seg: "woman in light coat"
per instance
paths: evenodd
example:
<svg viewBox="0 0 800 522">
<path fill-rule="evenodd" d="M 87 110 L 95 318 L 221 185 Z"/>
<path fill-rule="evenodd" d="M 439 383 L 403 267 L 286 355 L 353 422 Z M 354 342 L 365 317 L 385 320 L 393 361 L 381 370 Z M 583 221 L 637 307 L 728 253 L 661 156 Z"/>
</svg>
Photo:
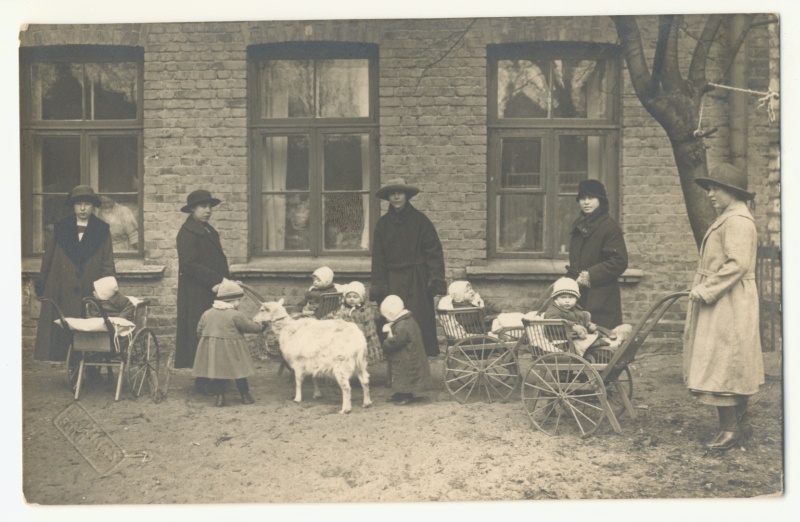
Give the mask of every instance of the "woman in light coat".
<svg viewBox="0 0 800 522">
<path fill-rule="evenodd" d="M 755 277 L 757 234 L 755 223 L 746 203 L 754 197 L 747 189 L 747 175 L 729 163 L 715 167 L 707 178 L 697 178 L 696 182 L 707 191 L 719 215 L 706 233 L 701 245 L 699 264 L 692 286 L 684 336 L 684 379 L 691 393 L 702 403 L 717 407 L 721 431 L 706 447 L 726 451 L 753 433 L 746 415 L 749 396 L 755 394 L 764 382 L 764 374 L 759 329 L 759 305 Z"/>
</svg>

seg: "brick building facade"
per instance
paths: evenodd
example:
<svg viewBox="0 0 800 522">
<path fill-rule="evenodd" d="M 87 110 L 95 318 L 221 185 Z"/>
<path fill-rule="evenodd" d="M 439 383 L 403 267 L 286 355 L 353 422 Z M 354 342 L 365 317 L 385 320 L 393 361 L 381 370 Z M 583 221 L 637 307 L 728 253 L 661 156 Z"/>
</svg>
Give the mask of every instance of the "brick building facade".
<svg viewBox="0 0 800 522">
<path fill-rule="evenodd" d="M 629 249 L 629 269 L 623 276 L 623 308 L 626 321 L 634 322 L 657 295 L 688 288 L 698 255 L 688 222 L 672 150 L 663 130 L 644 109 L 634 93 L 617 42 L 617 34 L 609 17 L 483 19 L 229 22 L 98 25 L 35 25 L 21 31 L 22 123 L 22 200 L 30 203 L 47 191 L 29 180 L 42 174 L 50 140 L 80 138 L 79 175 L 102 193 L 104 156 L 100 155 L 100 181 L 93 175 L 94 143 L 135 144 L 131 188 L 124 195 L 137 216 L 141 243 L 116 256 L 120 282 L 124 292 L 151 300 L 150 319 L 164 348 L 173 347 L 176 310 L 177 260 L 174 237 L 186 216 L 179 211 L 190 191 L 204 187 L 223 200 L 213 217 L 234 275 L 268 296 L 296 303 L 309 284 L 311 270 L 326 264 L 335 270 L 337 281 L 370 280 L 369 234 L 382 208 L 372 196 L 382 181 L 402 177 L 422 190 L 412 203 L 433 220 L 443 244 L 448 279 L 469 277 L 485 297 L 509 310 L 526 311 L 552 281 L 564 273 L 565 257 L 558 249 L 557 214 L 548 209 L 540 244 L 522 248 L 509 237 L 514 209 L 494 175 L 505 170 L 503 147 L 515 140 L 542 145 L 544 164 L 554 159 L 573 135 L 602 160 L 598 176 L 608 185 Z M 539 53 L 557 75 L 569 63 L 573 73 L 606 67 L 598 85 L 610 87 L 608 97 L 584 94 L 584 121 L 524 124 L 497 111 L 495 103 L 520 53 Z M 745 156 L 751 188 L 757 192 L 756 219 L 762 239 L 779 239 L 779 172 L 769 154 L 779 137 L 753 96 L 747 99 Z M 84 109 L 91 103 L 92 113 L 84 127 L 55 124 L 34 110 L 49 73 L 35 64 L 58 62 L 63 57 L 84 64 L 82 78 Z M 272 60 L 285 59 L 309 72 L 313 116 L 291 120 L 298 103 L 281 108 Z M 279 140 L 303 135 L 292 143 L 307 153 L 310 182 L 297 195 L 286 186 L 268 186 L 276 171 L 263 158 L 275 158 Z M 720 129 L 707 143 L 709 164 L 731 160 L 729 91 L 716 90 L 705 97 L 702 127 Z M 33 229 L 44 226 L 23 207 L 23 339 L 34 336 L 36 308 L 30 281 L 40 263 Z M 744 47 L 747 88 L 766 92 L 770 84 L 770 52 L 777 52 L 764 25 L 751 30 Z M 285 216 L 288 201 L 310 202 L 310 235 L 299 252 L 271 241 L 288 233 L 268 216 Z M 328 178 L 313 180 L 321 161 L 326 173 L 353 167 L 346 157 L 337 168 L 336 149 L 362 155 L 361 185 L 338 200 L 326 191 Z M 336 201 L 358 202 L 355 217 L 366 240 L 338 243 L 326 209 Z M 104 92 L 126 95 L 137 111 L 123 125 L 93 115 Z M 93 68 L 105 51 L 132 65 L 128 75 L 109 65 Z M 336 74 L 364 87 L 349 106 Z M 655 42 L 656 17 L 640 17 L 645 42 Z M 687 62 L 695 41 L 682 37 L 681 60 Z M 688 16 L 687 32 L 697 34 L 702 17 Z M 560 199 L 545 191 L 548 204 L 560 205 Z M 674 314 L 673 330 L 680 330 L 680 315 Z M 363 70 L 339 66 L 364 62 Z M 578 208 L 566 207 L 571 220 Z M 567 189 L 563 201 L 575 200 Z M 654 48 L 644 47 L 650 61 Z"/>
</svg>

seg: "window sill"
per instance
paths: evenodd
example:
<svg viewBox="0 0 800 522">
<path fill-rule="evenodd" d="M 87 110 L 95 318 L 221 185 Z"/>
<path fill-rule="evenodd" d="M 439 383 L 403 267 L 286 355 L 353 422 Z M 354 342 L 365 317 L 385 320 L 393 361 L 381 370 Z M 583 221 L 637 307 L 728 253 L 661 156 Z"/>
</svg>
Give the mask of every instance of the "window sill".
<svg viewBox="0 0 800 522">
<path fill-rule="evenodd" d="M 237 279 L 260 278 L 297 278 L 308 279 L 313 271 L 322 266 L 328 266 L 333 270 L 337 280 L 344 278 L 364 279 L 371 275 L 371 257 L 320 257 L 316 258 L 304 257 L 277 257 L 273 258 L 255 258 L 246 263 L 230 265 L 231 276 Z"/>
<path fill-rule="evenodd" d="M 531 260 L 508 259 L 500 260 L 489 260 L 486 265 L 476 266 L 470 266 L 466 268 L 467 279 L 474 280 L 499 280 L 522 281 L 542 281 L 551 282 L 557 278 L 565 275 L 566 260 L 539 259 Z M 629 268 L 618 278 L 621 284 L 638 284 L 644 275 L 643 270 Z"/>
<path fill-rule="evenodd" d="M 160 279 L 164 276 L 165 265 L 150 265 L 146 264 L 140 259 L 115 259 L 115 266 L 118 279 L 127 280 L 137 280 Z M 35 277 L 39 275 L 41 264 L 41 258 L 24 258 L 22 261 L 22 273 L 23 277 Z"/>
</svg>

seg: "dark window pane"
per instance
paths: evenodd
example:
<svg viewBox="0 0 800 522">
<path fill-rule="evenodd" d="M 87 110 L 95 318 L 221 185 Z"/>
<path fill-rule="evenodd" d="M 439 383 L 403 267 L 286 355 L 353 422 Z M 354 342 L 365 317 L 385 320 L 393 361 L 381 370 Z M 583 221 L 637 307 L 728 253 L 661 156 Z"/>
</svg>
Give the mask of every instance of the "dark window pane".
<svg viewBox="0 0 800 522">
<path fill-rule="evenodd" d="M 75 186 L 81 184 L 80 143 L 80 137 L 42 137 L 37 159 L 40 175 L 34 178 L 34 192 L 57 193 L 67 193 Z"/>
<path fill-rule="evenodd" d="M 546 246 L 544 239 L 545 221 L 545 199 L 543 194 L 527 194 L 523 195 L 505 195 L 497 196 L 496 202 L 497 208 L 497 225 L 496 232 L 498 252 L 542 252 Z"/>
<path fill-rule="evenodd" d="M 541 170 L 542 143 L 540 138 L 507 138 L 502 140 L 502 168 L 501 187 L 506 188 L 514 187 L 519 188 L 538 188 L 542 187 Z"/>
<path fill-rule="evenodd" d="M 130 136 L 124 137 L 93 137 L 90 141 L 90 179 L 97 180 L 99 192 L 138 192 L 138 141 L 136 137 Z"/>
<path fill-rule="evenodd" d="M 262 239 L 265 250 L 272 251 L 297 250 L 308 251 L 310 246 L 309 199 L 307 194 L 275 195 L 262 195 Z"/>
<path fill-rule="evenodd" d="M 42 253 L 48 241 L 53 241 L 53 234 L 54 224 L 65 217 L 72 214 L 72 208 L 66 204 L 66 195 L 34 195 L 32 198 L 32 215 L 33 219 L 32 234 L 32 248 L 34 253 Z"/>
<path fill-rule="evenodd" d="M 548 118 L 550 91 L 548 78 L 550 65 L 550 61 L 537 62 L 526 60 L 499 60 L 498 65 L 498 115 L 502 118 Z"/>
<path fill-rule="evenodd" d="M 314 117 L 314 89 L 313 62 L 308 60 L 275 60 L 264 62 L 262 70 L 263 118 L 309 118 Z"/>
<path fill-rule="evenodd" d="M 329 250 L 368 250 L 368 231 L 366 225 L 368 221 L 368 206 L 369 196 L 365 194 L 330 194 L 323 197 L 323 208 L 325 228 L 324 241 L 324 249 Z"/>
<path fill-rule="evenodd" d="M 33 101 L 33 118 L 44 120 L 83 120 L 83 64 L 54 63 L 36 63 L 32 65 Z"/>
<path fill-rule="evenodd" d="M 102 120 L 109 119 L 137 119 L 137 68 L 135 62 L 123 62 L 119 63 L 86 63 L 86 71 L 88 82 L 86 93 L 88 113 L 88 119 Z"/>
<path fill-rule="evenodd" d="M 559 160 L 558 171 L 559 193 L 564 194 L 577 194 L 577 188 L 580 181 L 589 178 L 606 180 L 606 136 L 579 136 L 571 135 L 569 136 L 559 136 Z"/>
<path fill-rule="evenodd" d="M 571 226 L 579 214 L 579 208 L 574 194 L 558 197 L 556 224 L 557 229 L 556 236 L 556 240 L 557 252 L 561 254 L 568 253 L 570 240 Z"/>
<path fill-rule="evenodd" d="M 262 187 L 263 192 L 282 192 L 288 190 L 309 190 L 309 144 L 308 137 L 304 135 L 291 135 L 289 136 L 268 136 L 264 138 L 264 149 Z"/>
<path fill-rule="evenodd" d="M 325 60 L 317 62 L 318 86 L 318 116 L 325 118 L 348 117 L 369 117 L 369 85 L 368 60 Z"/>
<path fill-rule="evenodd" d="M 370 172 L 369 165 L 369 137 L 366 133 L 361 135 L 325 135 L 324 140 L 324 190 L 357 190 L 368 189 Z"/>
<path fill-rule="evenodd" d="M 114 253 L 129 252 L 134 252 L 138 251 L 139 235 L 138 212 L 138 196 L 128 195 L 130 196 L 118 195 L 110 196 L 100 194 L 102 205 L 96 212 L 97 216 L 109 225 L 113 246 Z"/>
<path fill-rule="evenodd" d="M 588 60 L 559 60 L 554 63 L 552 87 L 552 117 L 563 118 L 604 118 L 608 116 L 606 98 L 608 90 L 604 69 L 599 62 Z"/>
</svg>

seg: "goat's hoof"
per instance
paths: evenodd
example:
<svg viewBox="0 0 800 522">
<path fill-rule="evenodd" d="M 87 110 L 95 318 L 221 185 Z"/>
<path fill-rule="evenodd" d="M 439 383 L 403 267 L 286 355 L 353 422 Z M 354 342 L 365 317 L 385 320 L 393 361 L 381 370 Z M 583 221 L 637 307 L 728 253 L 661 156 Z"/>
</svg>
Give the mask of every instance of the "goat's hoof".
<svg viewBox="0 0 800 522">
<path fill-rule="evenodd" d="M 372 406 L 372 402 L 368 402 L 370 403 L 365 403 L 363 404 L 363 408 L 368 408 Z"/>
</svg>

